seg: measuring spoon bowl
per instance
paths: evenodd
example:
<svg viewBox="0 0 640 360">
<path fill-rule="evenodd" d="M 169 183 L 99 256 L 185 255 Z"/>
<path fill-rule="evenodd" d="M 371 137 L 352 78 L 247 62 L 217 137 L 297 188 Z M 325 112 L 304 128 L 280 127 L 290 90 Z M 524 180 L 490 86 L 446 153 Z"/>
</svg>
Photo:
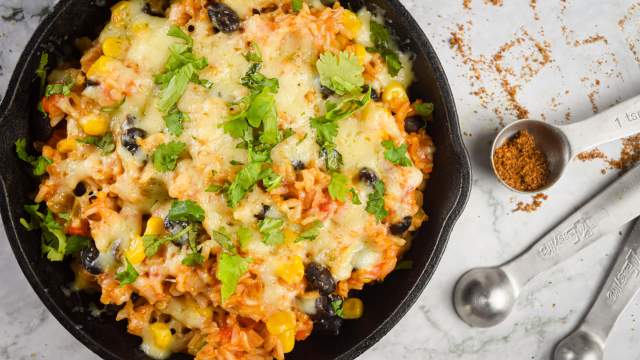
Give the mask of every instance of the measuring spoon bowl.
<svg viewBox="0 0 640 360">
<path fill-rule="evenodd" d="M 494 172 L 502 184 L 513 191 L 523 193 L 532 193 L 545 190 L 557 183 L 564 173 L 570 161 L 579 153 L 602 144 L 635 134 L 640 132 L 640 95 L 612 107 L 586 120 L 566 125 L 553 125 L 539 120 L 529 119 L 516 121 L 508 125 L 500 131 L 494 140 L 491 152 L 491 161 Z M 494 161 L 496 150 L 522 130 L 527 130 L 533 137 L 538 148 L 546 155 L 549 168 L 547 185 L 534 191 L 521 191 L 513 188 L 503 181 L 498 174 Z"/>
<path fill-rule="evenodd" d="M 600 341 L 587 331 L 577 330 L 562 340 L 556 347 L 553 356 L 553 360 L 602 360 L 603 358 L 604 348 Z"/>
</svg>

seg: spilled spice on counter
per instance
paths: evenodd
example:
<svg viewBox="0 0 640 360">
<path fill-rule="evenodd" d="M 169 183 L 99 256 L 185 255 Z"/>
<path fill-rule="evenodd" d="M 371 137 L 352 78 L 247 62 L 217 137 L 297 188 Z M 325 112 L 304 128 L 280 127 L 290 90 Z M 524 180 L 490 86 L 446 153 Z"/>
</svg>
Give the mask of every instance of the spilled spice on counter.
<svg viewBox="0 0 640 360">
<path fill-rule="evenodd" d="M 545 186 L 548 181 L 549 171 L 547 159 L 544 153 L 537 147 L 533 137 L 528 131 L 524 130 L 519 132 L 510 139 L 504 144 L 496 149 L 493 159 L 494 165 L 499 177 L 508 185 L 513 188 L 520 191 L 535 191 Z"/>
<path fill-rule="evenodd" d="M 541 206 L 544 201 L 548 199 L 548 195 L 541 193 L 537 193 L 539 194 L 533 195 L 530 203 L 526 203 L 521 201 L 516 204 L 516 208 L 511 211 L 513 212 L 518 212 L 518 211 L 530 213 L 535 211 Z"/>
</svg>

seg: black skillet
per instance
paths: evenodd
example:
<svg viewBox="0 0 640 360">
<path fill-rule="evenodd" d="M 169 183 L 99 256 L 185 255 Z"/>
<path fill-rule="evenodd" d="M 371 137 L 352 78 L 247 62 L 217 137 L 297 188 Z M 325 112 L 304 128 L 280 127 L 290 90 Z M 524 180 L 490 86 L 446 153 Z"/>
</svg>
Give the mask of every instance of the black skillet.
<svg viewBox="0 0 640 360">
<path fill-rule="evenodd" d="M 96 295 L 74 294 L 67 297 L 64 293 L 73 278 L 67 263 L 51 263 L 41 255 L 39 234 L 26 232 L 19 223 L 23 205 L 32 201 L 31 197 L 37 187 L 37 180 L 31 177 L 25 165 L 16 158 L 13 143 L 17 138 L 26 136 L 31 140 L 49 136 L 37 110 L 39 84 L 35 74 L 41 51 L 48 51 L 53 60 L 79 58 L 72 46 L 74 39 L 83 36 L 96 37 L 109 16 L 109 6 L 116 2 L 112 0 L 61 0 L 38 28 L 28 44 L 18 63 L 0 108 L 0 130 L 3 136 L 0 146 L 0 181 L 3 189 L 0 195 L 0 211 L 10 244 L 21 268 L 36 293 L 61 324 L 79 340 L 100 356 L 107 359 L 149 359 L 139 350 L 140 338 L 127 334 L 124 322 L 117 323 L 114 319 L 114 310 L 107 307 L 101 317 L 93 317 L 88 311 L 90 304 L 100 304 Z M 443 253 L 451 231 L 469 196 L 471 172 L 469 161 L 461 138 L 454 101 L 444 72 L 432 46 L 407 10 L 396 0 L 374 0 L 365 2 L 370 7 L 378 7 L 384 11 L 388 24 L 398 36 L 403 48 L 415 53 L 414 70 L 417 79 L 411 89 L 411 97 L 427 99 L 435 104 L 434 120 L 428 123 L 428 131 L 436 144 L 435 170 L 429 182 L 425 195 L 424 207 L 429 219 L 416 234 L 411 248 L 404 258 L 413 261 L 412 269 L 395 271 L 382 283 L 367 287 L 360 295 L 366 305 L 363 319 L 346 322 L 339 337 L 313 335 L 305 341 L 297 343 L 294 351 L 286 359 L 353 359 L 377 342 L 396 324 L 418 298 L 432 276 Z M 342 1 L 347 5 L 356 8 L 363 5 L 361 1 Z M 189 356 L 177 354 L 170 359 L 188 359 Z"/>
</svg>

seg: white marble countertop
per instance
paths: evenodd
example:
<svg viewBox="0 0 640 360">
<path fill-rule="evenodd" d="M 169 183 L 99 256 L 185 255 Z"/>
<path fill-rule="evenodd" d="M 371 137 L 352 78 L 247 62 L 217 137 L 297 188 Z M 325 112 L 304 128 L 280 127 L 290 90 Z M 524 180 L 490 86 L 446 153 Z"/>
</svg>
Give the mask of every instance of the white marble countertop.
<svg viewBox="0 0 640 360">
<path fill-rule="evenodd" d="M 565 179 L 547 193 L 549 199 L 534 213 L 512 212 L 516 202 L 531 200 L 511 193 L 500 186 L 490 172 L 488 153 L 490 140 L 500 125 L 517 119 L 507 91 L 515 88 L 517 104 L 528 110 L 532 117 L 542 117 L 555 122 L 576 121 L 588 117 L 595 108 L 602 109 L 636 94 L 640 86 L 640 3 L 636 0 L 562 0 L 554 1 L 510 0 L 500 6 L 492 5 L 496 0 L 401 0 L 418 20 L 437 50 L 450 80 L 474 171 L 472 196 L 466 210 L 453 233 L 446 252 L 434 277 L 414 307 L 388 335 L 360 358 L 373 360 L 400 359 L 548 359 L 554 344 L 572 330 L 588 307 L 621 242 L 619 233 L 606 236 L 570 260 L 535 279 L 526 287 L 511 316 L 499 326 L 489 329 L 473 329 L 458 320 L 451 305 L 452 287 L 459 276 L 470 267 L 500 264 L 523 250 L 537 238 L 617 176 L 617 170 L 600 171 L 607 166 L 601 160 L 572 163 Z M 21 273 L 3 235 L 0 241 L 0 272 L 3 284 L 0 288 L 0 359 L 92 359 L 96 357 L 62 328 L 41 304 Z M 56 0 L 0 0 L 0 95 L 4 92 L 19 53 L 42 17 Z M 607 346 L 606 359 L 640 359 L 640 333 L 636 319 L 640 312 L 640 299 L 635 299 L 616 325 Z M 467 45 L 459 51 L 450 47 L 451 33 L 459 30 L 458 24 L 465 30 L 458 36 Z M 620 143 L 600 147 L 614 159 L 620 152 Z M 493 58 L 503 48 L 505 57 Z M 496 62 L 502 65 L 503 72 L 496 71 Z"/>
</svg>

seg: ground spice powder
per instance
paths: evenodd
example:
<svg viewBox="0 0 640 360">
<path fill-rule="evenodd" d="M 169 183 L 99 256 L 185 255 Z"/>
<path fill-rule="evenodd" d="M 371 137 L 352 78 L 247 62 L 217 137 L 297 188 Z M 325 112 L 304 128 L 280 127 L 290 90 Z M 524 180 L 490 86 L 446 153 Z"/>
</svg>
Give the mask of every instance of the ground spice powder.
<svg viewBox="0 0 640 360">
<path fill-rule="evenodd" d="M 535 191 L 545 186 L 548 182 L 549 172 L 547 159 L 544 153 L 537 147 L 533 137 L 528 131 L 524 130 L 519 132 L 496 150 L 493 159 L 495 168 L 498 175 L 506 184 L 515 189 L 521 191 Z"/>
</svg>

